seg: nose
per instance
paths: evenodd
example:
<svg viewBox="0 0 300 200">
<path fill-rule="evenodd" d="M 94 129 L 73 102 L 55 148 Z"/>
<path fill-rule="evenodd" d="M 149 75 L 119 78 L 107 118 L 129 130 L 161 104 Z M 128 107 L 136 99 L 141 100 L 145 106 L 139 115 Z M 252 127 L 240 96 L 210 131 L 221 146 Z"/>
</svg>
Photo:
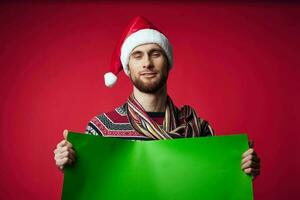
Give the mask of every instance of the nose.
<svg viewBox="0 0 300 200">
<path fill-rule="evenodd" d="M 152 67 L 152 63 L 151 58 L 147 55 L 145 56 L 144 57 L 143 64 L 143 68 L 148 68 Z"/>
</svg>

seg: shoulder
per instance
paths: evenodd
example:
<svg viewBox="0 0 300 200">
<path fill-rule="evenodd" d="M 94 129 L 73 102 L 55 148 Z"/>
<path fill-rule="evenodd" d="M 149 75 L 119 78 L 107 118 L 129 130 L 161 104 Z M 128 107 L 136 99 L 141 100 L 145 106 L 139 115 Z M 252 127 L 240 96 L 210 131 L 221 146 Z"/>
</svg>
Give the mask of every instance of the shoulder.
<svg viewBox="0 0 300 200">
<path fill-rule="evenodd" d="M 191 121 L 197 121 L 196 124 L 199 134 L 200 137 L 209 136 L 214 136 L 215 134 L 213 129 L 209 122 L 201 117 L 198 116 L 195 110 L 195 109 L 188 105 L 185 105 L 180 108 L 181 109 L 176 109 L 175 113 L 176 112 L 178 112 L 179 119 L 195 119 Z"/>
<path fill-rule="evenodd" d="M 108 112 L 102 113 L 98 115 L 93 117 L 88 123 L 87 127 L 86 128 L 86 133 L 89 134 L 95 135 L 104 136 L 107 130 L 111 130 L 115 128 L 123 128 L 121 127 L 115 127 L 123 123 L 125 123 L 124 125 L 126 126 L 126 122 L 128 122 L 127 114 L 127 110 L 126 108 L 127 104 L 126 103 Z"/>
</svg>

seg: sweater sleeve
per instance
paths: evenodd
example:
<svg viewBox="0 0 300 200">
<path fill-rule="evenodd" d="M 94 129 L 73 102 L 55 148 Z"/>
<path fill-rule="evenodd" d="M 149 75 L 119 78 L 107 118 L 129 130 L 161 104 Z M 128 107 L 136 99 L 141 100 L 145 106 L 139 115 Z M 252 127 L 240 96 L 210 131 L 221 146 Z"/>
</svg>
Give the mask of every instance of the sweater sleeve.
<svg viewBox="0 0 300 200">
<path fill-rule="evenodd" d="M 103 135 L 99 128 L 96 124 L 95 122 L 100 119 L 96 118 L 98 117 L 95 117 L 93 118 L 88 122 L 85 133 L 88 134 L 100 136 L 104 136 Z"/>
</svg>

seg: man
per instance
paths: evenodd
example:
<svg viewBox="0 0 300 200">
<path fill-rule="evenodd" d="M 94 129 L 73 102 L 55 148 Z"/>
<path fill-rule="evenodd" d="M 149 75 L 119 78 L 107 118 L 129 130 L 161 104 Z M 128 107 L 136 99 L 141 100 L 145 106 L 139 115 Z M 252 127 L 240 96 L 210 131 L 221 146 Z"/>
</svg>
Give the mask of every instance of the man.
<svg viewBox="0 0 300 200">
<path fill-rule="evenodd" d="M 170 139 L 186 137 L 191 137 L 214 136 L 213 130 L 206 120 L 198 117 L 194 109 L 189 106 L 184 106 L 179 109 L 174 105 L 171 99 L 167 94 L 167 81 L 169 72 L 173 65 L 173 57 L 172 48 L 166 36 L 147 20 L 141 17 L 136 17 L 128 26 L 118 43 L 112 59 L 111 68 L 111 72 L 105 74 L 105 83 L 109 88 L 115 84 L 117 79 L 116 75 L 123 69 L 125 73 L 129 76 L 133 86 L 133 91 L 126 103 L 112 111 L 95 117 L 89 122 L 86 132 L 90 134 L 108 137 L 114 137 L 138 140 L 147 140 Z M 57 167 L 62 170 L 66 164 L 73 164 L 75 161 L 75 153 L 71 143 L 66 140 L 67 131 L 65 129 L 64 134 L 65 140 L 60 142 L 54 152 Z M 241 168 L 244 172 L 255 178 L 260 172 L 260 161 L 252 146 L 242 155 Z"/>
</svg>

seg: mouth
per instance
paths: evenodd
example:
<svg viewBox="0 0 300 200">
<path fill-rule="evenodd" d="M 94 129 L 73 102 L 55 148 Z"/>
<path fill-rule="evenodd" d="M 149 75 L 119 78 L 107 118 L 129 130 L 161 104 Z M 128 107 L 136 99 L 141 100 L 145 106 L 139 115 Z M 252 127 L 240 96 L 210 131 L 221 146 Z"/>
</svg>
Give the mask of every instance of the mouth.
<svg viewBox="0 0 300 200">
<path fill-rule="evenodd" d="M 140 74 L 140 76 L 148 78 L 155 77 L 157 73 L 153 72 L 144 72 Z"/>
</svg>

